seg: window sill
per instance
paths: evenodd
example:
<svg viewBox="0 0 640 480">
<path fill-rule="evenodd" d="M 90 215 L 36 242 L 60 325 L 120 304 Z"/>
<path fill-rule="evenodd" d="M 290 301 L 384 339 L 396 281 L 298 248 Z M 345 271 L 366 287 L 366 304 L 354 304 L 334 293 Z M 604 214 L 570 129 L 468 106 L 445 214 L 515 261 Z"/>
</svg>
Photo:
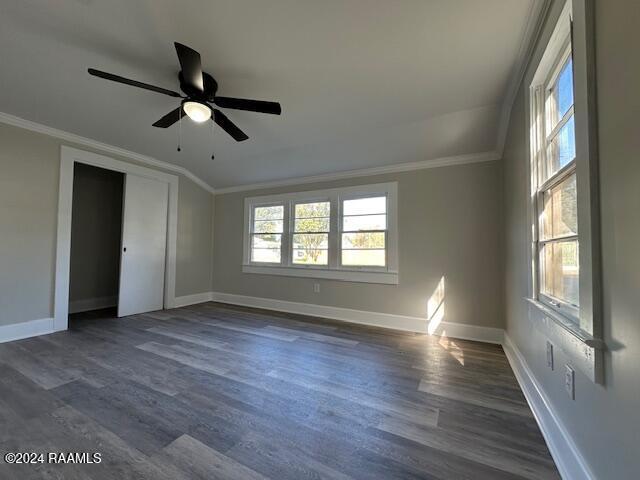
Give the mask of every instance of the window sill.
<svg viewBox="0 0 640 480">
<path fill-rule="evenodd" d="M 543 303 L 535 299 L 526 297 L 526 300 L 531 304 L 537 308 L 548 317 L 571 335 L 586 345 L 593 348 L 600 349 L 604 347 L 602 340 L 596 338 L 578 326 L 568 318 L 557 312 Z"/>
<path fill-rule="evenodd" d="M 322 279 L 327 279 L 352 282 L 385 284 L 396 285 L 399 283 L 399 276 L 397 272 L 366 270 L 359 270 L 329 269 L 313 267 L 298 267 L 251 265 L 243 265 L 242 268 L 243 273 L 286 276 Z"/>
<path fill-rule="evenodd" d="M 535 327 L 541 330 L 546 337 L 559 347 L 566 355 L 570 362 L 584 373 L 593 381 L 597 383 L 603 383 L 603 352 L 606 346 L 602 340 L 594 337 L 567 318 L 535 299 L 524 297 L 530 306 L 529 317 Z"/>
</svg>

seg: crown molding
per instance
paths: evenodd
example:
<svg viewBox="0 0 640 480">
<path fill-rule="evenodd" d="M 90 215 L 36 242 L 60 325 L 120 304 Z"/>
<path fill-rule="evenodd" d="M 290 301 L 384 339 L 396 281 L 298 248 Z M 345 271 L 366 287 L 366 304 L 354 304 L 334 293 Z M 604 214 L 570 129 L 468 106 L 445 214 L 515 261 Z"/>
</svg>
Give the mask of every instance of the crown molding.
<svg viewBox="0 0 640 480">
<path fill-rule="evenodd" d="M 294 185 L 324 182 L 349 178 L 370 176 L 433 168 L 435 168 L 500 160 L 502 156 L 494 151 L 486 152 L 439 158 L 429 160 L 376 167 L 352 170 L 340 172 L 292 178 L 261 183 L 234 186 L 215 189 L 215 195 L 223 194 Z"/>
<path fill-rule="evenodd" d="M 104 153 L 109 153 L 123 157 L 151 166 L 172 172 L 181 174 L 212 194 L 215 194 L 215 189 L 210 185 L 183 167 L 179 166 L 128 150 L 54 128 L 2 112 L 0 112 L 0 123 L 6 124 L 54 137 L 64 141 L 93 148 L 99 150 Z"/>
<path fill-rule="evenodd" d="M 324 174 L 291 178 L 266 182 L 233 186 L 222 188 L 215 188 L 183 167 L 179 166 L 128 150 L 54 128 L 2 112 L 0 112 L 0 122 L 53 137 L 78 145 L 88 146 L 104 153 L 109 153 L 134 160 L 140 163 L 183 175 L 207 191 L 215 195 L 277 187 L 331 181 L 348 178 L 362 177 L 426 169 L 500 160 L 502 155 L 496 151 L 483 152 L 404 163 Z"/>
<path fill-rule="evenodd" d="M 533 55 L 535 44 L 544 24 L 544 20 L 551 4 L 551 0 L 534 0 L 531 5 L 526 23 L 524 32 L 517 56 L 518 60 L 512 71 L 502 106 L 496 141 L 496 152 L 501 156 L 503 155 L 512 109 L 521 83 Z"/>
</svg>

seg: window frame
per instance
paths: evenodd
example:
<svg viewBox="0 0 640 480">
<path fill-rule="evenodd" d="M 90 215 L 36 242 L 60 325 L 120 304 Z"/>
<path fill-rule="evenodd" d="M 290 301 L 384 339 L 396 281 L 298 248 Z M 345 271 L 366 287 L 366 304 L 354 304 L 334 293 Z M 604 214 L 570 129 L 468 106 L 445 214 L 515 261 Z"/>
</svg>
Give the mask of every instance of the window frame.
<svg viewBox="0 0 640 480">
<path fill-rule="evenodd" d="M 338 220 L 339 224 L 338 233 L 338 264 L 341 269 L 353 270 L 378 271 L 387 271 L 389 263 L 389 253 L 388 249 L 389 235 L 389 199 L 387 194 L 383 195 L 379 194 L 370 194 L 346 195 L 341 197 L 339 203 L 339 213 Z M 343 233 L 355 233 L 358 231 L 344 230 L 344 202 L 350 200 L 356 200 L 364 198 L 375 198 L 386 196 L 386 208 L 385 212 L 386 220 L 386 230 L 368 230 L 359 232 L 379 232 L 383 231 L 385 234 L 385 266 L 346 265 L 342 265 L 342 256 L 343 248 L 342 241 Z"/>
<path fill-rule="evenodd" d="M 290 207 L 290 229 L 289 236 L 290 240 L 289 251 L 289 261 L 288 266 L 297 268 L 299 267 L 325 269 L 330 268 L 332 261 L 329 251 L 331 247 L 332 215 L 332 207 L 330 197 L 322 197 L 308 200 L 291 200 Z M 293 237 L 296 233 L 327 234 L 328 247 L 327 248 L 327 264 L 325 265 L 302 264 L 294 262 L 293 255 Z M 324 203 L 327 202 L 330 204 L 329 221 L 329 232 L 295 232 L 295 221 L 296 220 L 295 211 L 296 205 L 314 203 Z"/>
<path fill-rule="evenodd" d="M 253 237 L 257 235 L 261 234 L 254 232 L 255 214 L 255 210 L 262 207 L 283 206 L 283 229 L 281 233 L 281 244 L 280 242 L 281 257 L 282 261 L 282 254 L 283 244 L 285 241 L 287 225 L 287 215 L 286 206 L 280 202 L 273 202 L 269 203 L 264 203 L 253 205 L 250 212 L 250 219 L 248 227 L 248 257 L 251 264 L 269 266 L 278 265 L 281 263 L 271 262 L 255 262 L 251 260 L 251 255 L 253 248 Z"/>
<path fill-rule="evenodd" d="M 542 118 L 540 127 L 537 131 L 539 136 L 536 142 L 540 146 L 535 158 L 535 169 L 532 173 L 532 189 L 535 195 L 534 204 L 534 214 L 536 219 L 535 234 L 533 242 L 534 258 L 536 264 L 536 283 L 537 289 L 534 293 L 537 299 L 551 309 L 564 316 L 568 320 L 579 325 L 579 306 L 544 292 L 541 283 L 542 265 L 541 256 L 544 247 L 551 244 L 566 241 L 577 241 L 579 253 L 580 237 L 580 227 L 577 234 L 560 235 L 544 239 L 540 233 L 543 229 L 542 213 L 544 209 L 544 195 L 573 175 L 577 175 L 577 155 L 565 165 L 550 175 L 542 181 L 541 170 L 548 168 L 548 150 L 550 145 L 560 133 L 561 129 L 573 118 L 575 122 L 575 93 L 573 104 L 549 131 L 551 114 L 547 107 L 555 83 L 566 65 L 572 58 L 572 45 L 570 32 L 567 32 L 558 53 L 550 66 L 542 67 L 549 71 L 542 82 L 533 86 L 532 99 L 533 105 L 532 110 L 538 119 Z"/>
<path fill-rule="evenodd" d="M 371 283 L 398 284 L 399 274 L 398 270 L 397 211 L 397 181 L 379 184 L 361 185 L 323 190 L 289 193 L 245 198 L 245 208 L 242 269 L 244 273 L 253 273 L 329 279 Z M 385 196 L 387 222 L 385 234 L 385 266 L 342 266 L 341 256 L 342 250 L 342 214 L 344 200 Z M 330 201 L 330 228 L 328 234 L 328 265 L 309 265 L 293 263 L 293 236 L 295 229 L 295 204 L 322 202 Z M 251 242 L 255 207 L 283 205 L 285 214 L 283 235 L 281 245 L 281 263 L 251 262 Z"/>
<path fill-rule="evenodd" d="M 603 356 L 600 239 L 596 109 L 594 26 L 594 9 L 591 0 L 568 0 L 557 4 L 548 12 L 547 24 L 535 49 L 524 76 L 525 94 L 525 107 L 528 113 L 528 129 L 526 137 L 529 144 L 529 202 L 528 209 L 530 224 L 527 234 L 530 246 L 528 257 L 530 273 L 528 295 L 524 298 L 529 302 L 529 319 L 564 351 L 570 361 L 596 383 L 603 383 Z M 541 142 L 546 146 L 546 116 L 541 126 L 539 111 L 544 110 L 545 95 L 541 96 L 540 91 L 559 74 L 564 64 L 561 60 L 567 47 L 566 39 L 569 39 L 573 63 L 573 109 L 575 140 L 575 158 L 539 187 L 542 192 L 576 172 L 577 218 L 578 225 L 579 307 L 572 313 L 557 307 L 540 295 L 540 260 L 538 249 L 541 227 L 538 214 L 540 206 L 538 192 L 540 153 L 547 150 L 540 150 Z"/>
</svg>

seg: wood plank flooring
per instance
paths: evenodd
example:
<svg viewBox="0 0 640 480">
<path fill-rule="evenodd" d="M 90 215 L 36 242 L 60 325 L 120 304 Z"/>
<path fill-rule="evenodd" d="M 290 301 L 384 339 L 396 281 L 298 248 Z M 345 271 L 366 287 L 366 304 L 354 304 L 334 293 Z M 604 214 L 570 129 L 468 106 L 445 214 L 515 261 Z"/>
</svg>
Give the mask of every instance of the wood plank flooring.
<svg viewBox="0 0 640 480">
<path fill-rule="evenodd" d="M 72 316 L 69 331 L 0 345 L 0 452 L 101 452 L 103 463 L 79 465 L 8 465 L 0 460 L 0 479 L 296 479 L 555 479 L 560 478 L 542 437 L 500 346 L 360 326 L 327 320 L 210 303 L 117 319 L 110 310 Z"/>
</svg>

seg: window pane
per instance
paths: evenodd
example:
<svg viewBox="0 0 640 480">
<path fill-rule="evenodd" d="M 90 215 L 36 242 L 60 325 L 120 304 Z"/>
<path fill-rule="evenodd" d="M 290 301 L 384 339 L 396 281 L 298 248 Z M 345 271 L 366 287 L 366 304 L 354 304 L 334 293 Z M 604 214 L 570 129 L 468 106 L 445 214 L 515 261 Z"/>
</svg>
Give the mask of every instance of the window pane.
<svg viewBox="0 0 640 480">
<path fill-rule="evenodd" d="M 376 250 L 342 250 L 342 265 L 347 266 L 385 266 L 385 249 L 380 249 Z"/>
<path fill-rule="evenodd" d="M 281 233 L 283 230 L 283 220 L 261 220 L 259 221 L 255 221 L 253 231 L 255 233 Z"/>
<path fill-rule="evenodd" d="M 277 263 L 281 263 L 281 253 L 280 249 L 273 249 L 255 248 L 251 250 L 251 261 L 254 262 Z"/>
<path fill-rule="evenodd" d="M 545 181 L 555 173 L 570 162 L 575 158 L 575 131 L 574 116 L 572 115 L 565 125 L 561 128 L 557 134 L 549 144 L 547 150 L 547 161 L 546 176 L 541 181 Z"/>
<path fill-rule="evenodd" d="M 328 254 L 326 249 L 314 249 L 310 250 L 298 249 L 293 249 L 293 255 L 292 260 L 294 264 L 322 265 L 328 265 Z"/>
<path fill-rule="evenodd" d="M 330 202 L 314 202 L 316 203 L 311 203 L 295 204 L 295 218 L 320 217 L 330 217 Z"/>
<path fill-rule="evenodd" d="M 386 213 L 386 196 L 379 197 L 372 197 L 349 200 L 345 200 L 343 203 L 343 215 L 379 214 L 382 214 Z"/>
<path fill-rule="evenodd" d="M 561 242 L 554 242 L 543 245 L 540 254 L 540 262 L 541 292 L 561 300 L 577 306 L 579 305 L 579 285 L 578 240 Z"/>
<path fill-rule="evenodd" d="M 321 249 L 328 249 L 328 234 L 293 234 L 293 249 L 306 249 L 310 250 Z"/>
<path fill-rule="evenodd" d="M 373 230 L 386 230 L 386 215 L 366 215 L 364 216 L 347 216 L 343 217 L 343 230 L 346 231 Z"/>
<path fill-rule="evenodd" d="M 362 232 L 360 233 L 344 233 L 342 236 L 342 249 L 376 249 L 385 248 L 385 232 Z"/>
<path fill-rule="evenodd" d="M 328 232 L 330 228 L 330 223 L 329 218 L 306 218 L 302 219 L 295 219 L 295 232 Z"/>
<path fill-rule="evenodd" d="M 259 207 L 254 208 L 254 220 L 269 220 L 273 219 L 282 220 L 284 217 L 284 208 L 281 204 L 277 206 Z"/>
<path fill-rule="evenodd" d="M 281 241 L 281 234 L 256 234 L 252 236 L 252 248 L 261 248 L 276 249 L 280 249 Z"/>
<path fill-rule="evenodd" d="M 574 235 L 578 233 L 577 218 L 576 175 L 574 173 L 559 184 L 543 193 L 542 223 L 541 239 L 549 239 L 567 235 Z"/>
<path fill-rule="evenodd" d="M 551 129 L 556 126 L 573 104 L 573 69 L 572 60 L 570 57 L 569 59 L 562 69 L 556 80 L 556 82 L 552 88 L 551 93 L 551 101 L 552 103 L 550 111 L 551 117 Z"/>
</svg>

